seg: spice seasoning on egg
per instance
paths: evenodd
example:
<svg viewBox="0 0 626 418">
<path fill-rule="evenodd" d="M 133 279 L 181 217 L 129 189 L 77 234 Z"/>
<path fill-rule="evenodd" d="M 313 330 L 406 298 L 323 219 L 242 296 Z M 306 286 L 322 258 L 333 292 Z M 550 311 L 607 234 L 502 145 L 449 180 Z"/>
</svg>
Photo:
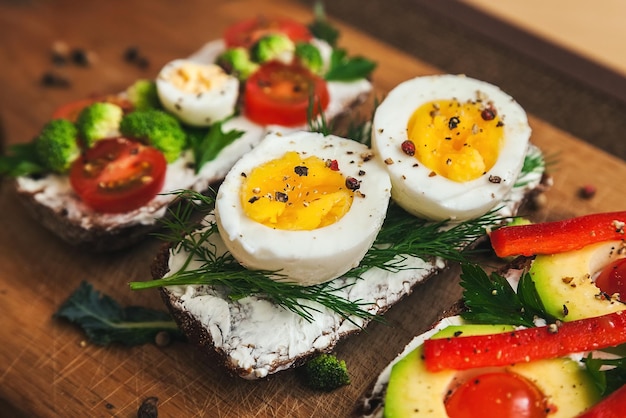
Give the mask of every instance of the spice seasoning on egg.
<svg viewBox="0 0 626 418">
<path fill-rule="evenodd" d="M 416 151 L 414 142 L 410 140 L 406 140 L 402 142 L 401 147 L 402 151 L 407 155 L 410 156 L 414 156 Z"/>
<path fill-rule="evenodd" d="M 360 181 L 353 177 L 347 177 L 346 180 L 346 186 L 349 190 L 354 191 L 358 190 L 360 187 Z"/>
</svg>

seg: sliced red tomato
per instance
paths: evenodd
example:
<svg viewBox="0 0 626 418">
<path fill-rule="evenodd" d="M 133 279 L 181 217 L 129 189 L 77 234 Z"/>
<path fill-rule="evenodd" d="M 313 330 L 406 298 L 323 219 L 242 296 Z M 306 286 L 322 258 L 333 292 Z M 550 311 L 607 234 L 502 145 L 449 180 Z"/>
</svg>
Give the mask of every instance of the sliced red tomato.
<svg viewBox="0 0 626 418">
<path fill-rule="evenodd" d="M 100 96 L 81 99 L 62 105 L 55 110 L 52 115 L 52 119 L 66 119 L 72 122 L 76 122 L 79 114 L 86 107 L 97 102 L 107 102 L 117 104 L 126 112 L 131 111 L 133 107 L 129 100 L 113 95 L 108 96 Z"/>
<path fill-rule="evenodd" d="M 312 39 L 312 35 L 306 26 L 294 20 L 284 17 L 276 17 L 268 18 L 263 16 L 259 16 L 249 19 L 243 20 L 228 27 L 224 33 L 223 37 L 228 48 L 237 47 L 244 47 L 248 48 L 253 45 L 256 41 L 265 35 L 271 33 L 283 33 L 295 42 L 302 41 L 308 41 Z"/>
<path fill-rule="evenodd" d="M 548 407 L 545 397 L 533 382 L 517 374 L 504 372 L 490 372 L 473 377 L 452 392 L 445 402 L 447 414 L 450 418 L 470 418 L 479 416 L 483 418 L 503 418 L 507 417 L 524 418 L 546 418 Z"/>
<path fill-rule="evenodd" d="M 621 302 L 626 302 L 626 257 L 615 261 L 610 264 L 603 269 L 598 276 L 595 283 L 602 291 L 610 295 L 619 294 Z"/>
<path fill-rule="evenodd" d="M 325 80 L 311 73 L 308 69 L 296 64 L 285 64 L 276 60 L 265 64 L 252 74 L 246 83 L 244 98 L 244 114 L 254 122 L 262 125 L 275 124 L 286 126 L 295 126 L 305 124 L 308 119 L 311 99 L 313 101 L 312 106 L 313 116 L 318 116 L 328 105 L 330 98 Z"/>
<path fill-rule="evenodd" d="M 82 156 L 75 161 L 70 170 L 70 182 L 75 191 L 86 204 L 97 211 L 107 213 L 117 213 L 126 212 L 143 206 L 155 196 L 163 187 L 167 163 L 162 153 L 154 148 L 126 138 L 113 138 L 99 141 Z"/>
</svg>

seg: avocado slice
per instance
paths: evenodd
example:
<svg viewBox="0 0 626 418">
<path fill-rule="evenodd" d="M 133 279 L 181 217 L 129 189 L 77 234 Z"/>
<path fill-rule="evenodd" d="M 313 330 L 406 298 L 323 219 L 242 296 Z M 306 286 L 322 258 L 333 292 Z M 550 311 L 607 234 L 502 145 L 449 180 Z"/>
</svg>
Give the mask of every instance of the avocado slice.
<svg viewBox="0 0 626 418">
<path fill-rule="evenodd" d="M 421 345 L 395 364 L 392 368 L 385 398 L 384 418 L 447 417 L 444 402 L 445 396 L 456 381 L 467 376 L 468 371 L 460 372 L 449 370 L 433 373 L 426 370 L 422 355 Z M 577 415 L 600 399 L 600 394 L 587 372 L 575 361 L 569 358 L 560 358 L 519 364 L 503 368 L 501 370 L 519 374 L 534 383 L 548 399 L 548 404 L 555 406 L 550 418 L 569 418 Z M 458 325 L 445 328 L 433 337 L 452 337 L 461 333 L 465 335 L 480 335 L 510 331 L 514 327 L 506 325 Z M 468 373 L 480 373 L 480 369 L 475 369 Z"/>
<path fill-rule="evenodd" d="M 539 296 L 547 312 L 558 319 L 569 321 L 606 314 L 626 309 L 626 305 L 617 299 L 603 293 L 593 282 L 593 275 L 612 262 L 624 256 L 624 243 L 620 241 L 608 241 L 589 245 L 579 250 L 549 255 L 538 255 L 533 262 L 529 271 L 534 282 Z"/>
<path fill-rule="evenodd" d="M 443 417 L 447 416 L 443 402 L 447 390 L 456 373 L 454 370 L 431 373 L 426 370 L 422 357 L 422 347 L 421 345 L 397 362 L 392 368 L 385 398 L 384 417 L 389 418 L 401 417 L 405 418 L 416 417 Z M 452 337 L 461 333 L 467 335 L 483 335 L 513 330 L 513 326 L 505 325 L 497 325 L 477 324 L 475 325 L 450 325 L 435 334 L 432 338 L 443 338 Z"/>
</svg>

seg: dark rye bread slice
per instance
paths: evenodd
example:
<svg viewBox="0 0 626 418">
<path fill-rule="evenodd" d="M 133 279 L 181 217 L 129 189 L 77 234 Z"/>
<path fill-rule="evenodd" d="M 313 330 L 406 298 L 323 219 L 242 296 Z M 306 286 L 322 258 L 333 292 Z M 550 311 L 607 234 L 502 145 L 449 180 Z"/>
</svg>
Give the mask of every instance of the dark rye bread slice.
<svg viewBox="0 0 626 418">
<path fill-rule="evenodd" d="M 412 340 L 394 360 L 383 369 L 359 404 L 358 409 L 358 415 L 364 418 L 382 418 L 384 414 L 384 400 L 392 366 L 399 360 L 419 345 L 417 337 Z M 519 279 L 521 273 L 529 268 L 532 257 L 518 257 L 497 269 L 497 273 L 505 277 L 515 278 Z M 460 315 L 465 308 L 463 300 L 459 300 L 447 309 L 443 311 L 437 319 L 426 332 L 431 331 L 444 320 Z"/>
<path fill-rule="evenodd" d="M 236 116 L 223 124 L 224 131 L 235 129 L 245 131 L 244 135 L 222 150 L 217 158 L 206 164 L 197 175 L 194 171 L 191 153 L 187 152 L 173 164 L 168 165 L 168 172 L 163 192 L 145 206 L 134 211 L 118 215 L 109 215 L 94 212 L 84 205 L 71 189 L 66 177 L 52 174 L 37 178 L 19 177 L 12 185 L 20 201 L 28 212 L 41 224 L 68 243 L 95 252 L 113 251 L 131 246 L 160 227 L 160 221 L 167 213 L 167 209 L 177 197 L 169 193 L 177 190 L 188 189 L 203 193 L 212 185 L 221 181 L 231 167 L 239 158 L 262 140 L 268 132 L 287 132 L 294 129 L 277 126 L 258 126 L 242 116 Z M 328 86 L 331 100 L 324 116 L 329 122 L 348 118 L 370 95 L 373 86 L 369 80 L 362 79 L 354 82 L 330 82 Z M 199 63 L 212 63 L 225 47 L 223 41 L 217 40 L 206 44 L 188 58 Z"/>
<path fill-rule="evenodd" d="M 341 339 L 358 332 L 367 326 L 367 322 L 356 318 L 351 322 L 319 306 L 320 311 L 310 323 L 292 313 L 272 304 L 260 297 L 249 297 L 242 300 L 232 301 L 221 289 L 208 286 L 172 286 L 161 288 L 162 298 L 185 335 L 205 353 L 217 355 L 220 360 L 231 373 L 246 379 L 256 379 L 301 364 L 317 352 L 330 352 Z M 382 315 L 393 305 L 411 293 L 416 286 L 447 268 L 447 263 L 439 259 L 426 262 L 418 259 L 410 259 L 406 262 L 417 268 L 393 273 L 375 269 L 366 272 L 360 280 L 341 278 L 336 279 L 336 288 L 342 288 L 341 295 L 351 300 L 376 301 L 367 311 L 375 315 Z M 523 203 L 546 190 L 551 185 L 551 178 L 542 171 L 529 174 L 512 192 L 499 211 L 503 216 L 511 216 L 517 213 Z M 169 247 L 164 247 L 153 262 L 153 278 L 158 279 L 180 268 L 180 256 L 174 257 Z M 537 149 L 531 146 L 530 153 L 540 153 Z"/>
</svg>

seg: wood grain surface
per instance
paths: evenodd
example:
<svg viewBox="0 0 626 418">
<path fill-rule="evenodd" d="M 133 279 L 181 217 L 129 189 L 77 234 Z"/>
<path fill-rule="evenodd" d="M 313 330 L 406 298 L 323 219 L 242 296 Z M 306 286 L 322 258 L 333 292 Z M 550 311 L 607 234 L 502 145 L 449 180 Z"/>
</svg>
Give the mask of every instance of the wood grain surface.
<svg viewBox="0 0 626 418">
<path fill-rule="evenodd" d="M 161 348 L 151 344 L 133 348 L 117 346 L 104 348 L 86 344 L 80 330 L 51 316 L 83 279 L 124 304 L 164 309 L 156 291 L 133 293 L 127 286 L 128 281 L 149 279 L 149 267 L 160 243 L 150 239 L 128 251 L 100 256 L 66 245 L 25 214 L 5 181 L 0 194 L 0 378 L 0 416 L 27 417 L 134 417 L 144 398 L 158 396 L 159 417 L 347 417 L 357 415 L 359 400 L 365 395 L 376 374 L 399 352 L 411 336 L 427 328 L 460 294 L 455 269 L 424 284 L 387 314 L 387 324 L 373 324 L 368 330 L 341 343 L 336 353 L 348 362 L 353 384 L 329 394 L 320 394 L 302 387 L 295 371 L 283 372 L 261 381 L 251 382 L 232 377 L 184 342 Z M 206 41 L 219 37 L 226 25 L 250 15 L 283 13 L 307 23 L 311 18 L 310 5 L 289 0 L 189 1 L 180 4 L 169 0 L 91 2 L 18 0 L 0 2 L 0 62 L 0 106 L 6 144 L 29 141 L 58 104 L 94 93 L 120 91 L 139 77 L 151 77 L 170 59 L 187 56 Z M 542 209 L 528 214 L 535 220 L 552 220 L 595 212 L 622 209 L 626 186 L 626 164 L 543 122 L 540 115 L 530 115 L 534 141 L 555 163 L 550 167 L 556 181 Z M 440 71 L 337 21 L 341 31 L 340 43 L 353 53 L 364 54 L 380 62 L 373 80 L 380 97 L 397 83 L 412 77 Z M 50 60 L 50 48 L 55 40 L 96 53 L 97 61 L 92 67 L 54 67 Z M 72 81 L 71 89 L 43 88 L 39 82 L 42 73 L 53 70 Z M 128 46 L 136 46 L 151 64 L 145 70 L 124 61 L 122 55 Z M 584 185 L 594 185 L 598 193 L 591 199 L 580 199 L 578 189 Z"/>
</svg>

